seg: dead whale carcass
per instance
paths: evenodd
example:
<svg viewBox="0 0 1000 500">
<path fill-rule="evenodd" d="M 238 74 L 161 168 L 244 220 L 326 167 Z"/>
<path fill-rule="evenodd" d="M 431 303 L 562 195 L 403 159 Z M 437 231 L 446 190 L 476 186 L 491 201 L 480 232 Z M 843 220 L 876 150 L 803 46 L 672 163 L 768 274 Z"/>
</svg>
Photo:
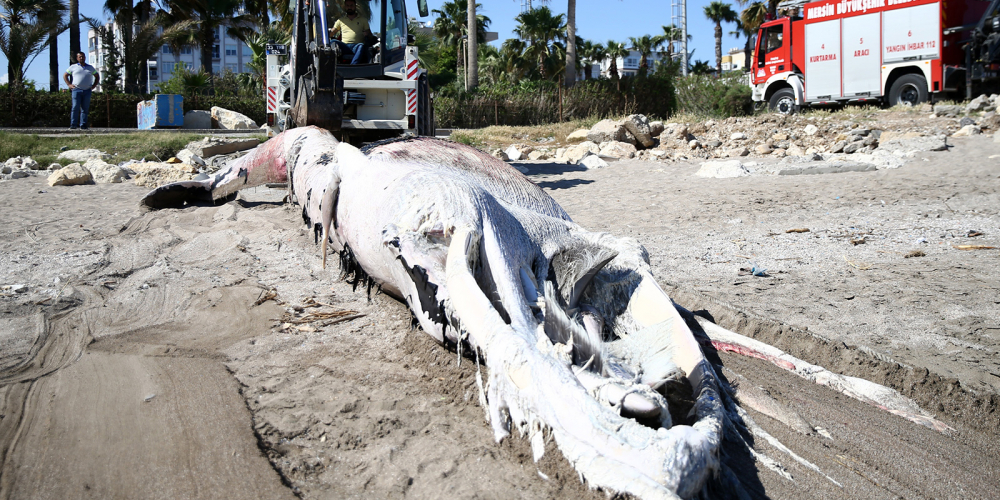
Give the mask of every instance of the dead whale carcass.
<svg viewBox="0 0 1000 500">
<path fill-rule="evenodd" d="M 166 185 L 148 194 L 142 202 L 153 209 L 181 205 L 187 201 L 219 199 L 242 187 L 278 180 L 285 171 L 308 224 L 383 291 L 406 301 L 425 331 L 437 339 L 480 354 L 490 371 L 482 396 L 497 441 L 509 435 L 511 425 L 530 437 L 537 460 L 544 451 L 544 432 L 548 430 L 565 456 L 590 484 L 647 498 L 689 497 L 699 492 L 717 468 L 724 414 L 714 373 L 682 318 L 651 275 L 645 250 L 635 240 L 587 231 L 575 223 L 550 196 L 512 167 L 473 148 L 434 139 L 413 139 L 373 145 L 361 151 L 316 128 L 300 128 L 279 135 L 211 179 Z M 685 378 L 689 383 L 683 415 L 694 415 L 688 425 L 673 422 L 666 390 Z"/>
<path fill-rule="evenodd" d="M 445 141 L 422 138 L 391 141 L 357 149 L 316 128 L 300 128 L 279 135 L 208 180 L 173 183 L 154 190 L 142 200 L 147 207 L 161 208 L 224 198 L 244 187 L 288 180 L 307 224 L 322 238 L 324 259 L 328 242 L 340 253 L 342 265 L 356 277 L 406 302 L 426 333 L 486 361 L 489 373 L 485 389 L 480 381 L 480 398 L 498 441 L 509 435 L 512 426 L 530 438 L 536 460 L 542 457 L 547 430 L 567 459 L 590 485 L 650 498 L 692 497 L 704 492 L 710 478 L 719 477 L 728 488 L 738 489 L 739 481 L 718 458 L 722 439 L 746 447 L 741 434 L 751 433 L 777 443 L 737 406 L 706 360 L 689 326 L 698 330 L 701 343 L 756 354 L 805 377 L 938 430 L 945 429 L 896 391 L 861 380 L 836 375 L 698 319 L 672 302 L 652 278 L 646 252 L 636 240 L 587 231 L 575 223 L 550 196 L 509 165 L 475 149 Z M 818 468 L 788 450 L 792 458 L 821 474 Z M 782 471 L 773 461 L 754 451 L 764 465 Z"/>
</svg>

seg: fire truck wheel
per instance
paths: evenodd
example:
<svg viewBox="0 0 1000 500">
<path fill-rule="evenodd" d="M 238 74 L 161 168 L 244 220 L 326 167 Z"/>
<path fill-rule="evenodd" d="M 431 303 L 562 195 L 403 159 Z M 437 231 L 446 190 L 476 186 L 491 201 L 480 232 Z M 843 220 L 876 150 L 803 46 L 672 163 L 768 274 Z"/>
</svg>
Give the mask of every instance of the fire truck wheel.
<svg viewBox="0 0 1000 500">
<path fill-rule="evenodd" d="M 781 114 L 788 115 L 795 113 L 795 98 L 793 90 L 790 88 L 784 88 L 775 92 L 771 97 L 769 101 L 769 107 L 771 111 Z"/>
<path fill-rule="evenodd" d="M 916 105 L 928 101 L 927 81 L 922 75 L 914 74 L 907 74 L 898 78 L 891 87 L 889 95 L 889 105 L 892 106 L 902 104 Z"/>
</svg>

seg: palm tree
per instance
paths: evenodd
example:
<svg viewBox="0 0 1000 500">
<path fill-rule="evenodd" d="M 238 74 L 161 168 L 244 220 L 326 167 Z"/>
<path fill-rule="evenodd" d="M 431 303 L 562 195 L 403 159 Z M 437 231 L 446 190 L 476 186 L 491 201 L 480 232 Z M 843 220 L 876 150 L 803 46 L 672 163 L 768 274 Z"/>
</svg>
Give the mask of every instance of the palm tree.
<svg viewBox="0 0 1000 500">
<path fill-rule="evenodd" d="M 271 23 L 264 29 L 247 39 L 246 42 L 252 53 L 251 60 L 244 66 L 251 71 L 237 75 L 241 84 L 247 90 L 253 89 L 257 92 L 262 91 L 266 72 L 266 45 L 270 43 L 286 44 L 290 39 L 290 34 L 281 28 L 279 20 Z"/>
<path fill-rule="evenodd" d="M 70 35 L 69 46 L 70 55 L 69 60 L 75 64 L 75 54 L 81 50 L 80 39 L 80 25 L 81 21 L 79 11 L 79 0 L 69 0 L 69 20 L 68 22 Z"/>
<path fill-rule="evenodd" d="M 620 91 L 620 82 L 617 64 L 617 58 L 626 56 L 629 54 L 629 50 L 625 46 L 625 44 L 609 40 L 606 45 L 606 55 L 610 60 L 609 73 L 613 79 L 617 82 L 617 87 Z"/>
<path fill-rule="evenodd" d="M 733 23 L 737 21 L 738 17 L 736 13 L 732 8 L 730 4 L 717 0 L 704 7 L 704 13 L 706 17 L 715 23 L 715 31 L 714 29 L 715 38 L 716 70 L 717 74 L 721 74 L 722 44 L 722 39 L 723 31 L 721 25 L 722 22 L 728 22 Z"/>
<path fill-rule="evenodd" d="M 644 75 L 648 72 L 648 57 L 662 45 L 665 40 L 662 36 L 644 35 L 638 38 L 632 37 L 629 38 L 632 50 L 636 50 L 640 54 L 640 58 L 639 74 Z"/>
<path fill-rule="evenodd" d="M 453 0 L 443 4 L 440 10 L 435 9 L 431 12 L 438 15 L 433 25 L 433 30 L 443 45 L 456 45 L 458 56 L 456 64 L 456 74 L 464 74 L 464 57 L 462 47 L 462 37 L 467 36 L 468 10 L 467 0 Z M 481 15 L 476 15 L 477 21 L 476 34 L 477 42 L 485 43 L 486 31 L 491 21 L 488 17 Z M 476 6 L 481 7 L 481 4 Z"/>
<path fill-rule="evenodd" d="M 203 71 L 208 74 L 212 73 L 212 59 L 217 56 L 213 56 L 213 48 L 219 43 L 220 29 L 224 29 L 226 35 L 244 41 L 253 35 L 254 16 L 246 13 L 240 13 L 243 5 L 243 0 L 169 0 L 167 4 L 170 10 L 167 22 L 192 21 L 196 22 L 188 32 L 200 44 L 200 57 Z"/>
<path fill-rule="evenodd" d="M 544 79 L 556 77 L 555 66 L 559 66 L 558 53 L 562 47 L 556 43 L 566 41 L 566 27 L 563 14 L 555 16 L 549 8 L 545 6 L 523 12 L 514 19 L 519 24 L 513 29 L 514 33 L 527 42 L 528 46 L 525 52 L 525 57 L 537 61 L 537 69 L 540 77 Z"/>
<path fill-rule="evenodd" d="M 467 47 L 468 55 L 468 88 L 472 89 L 478 86 L 478 37 L 468 37 Z M 467 17 L 466 26 L 473 24 L 478 24 L 476 14 L 476 2 L 467 2 Z"/>
<path fill-rule="evenodd" d="M 502 45 L 500 51 L 500 62 L 504 69 L 506 78 L 509 81 L 515 82 L 520 80 L 525 77 L 533 65 L 525 56 L 528 45 L 522 40 L 516 38 L 506 39 Z"/>
<path fill-rule="evenodd" d="M 671 24 L 666 26 L 661 26 L 663 33 L 660 37 L 663 37 L 668 47 L 668 54 L 670 54 L 670 59 L 673 60 L 674 46 L 674 42 L 680 42 L 683 37 L 683 30 L 675 25 Z M 688 34 L 687 37 L 688 41 L 692 40 L 692 35 Z"/>
<path fill-rule="evenodd" d="M 693 74 L 702 74 L 702 75 L 711 73 L 712 69 L 709 62 L 701 60 L 697 60 L 691 65 L 690 72 Z"/>
<path fill-rule="evenodd" d="M 758 1 L 751 4 L 740 13 L 740 24 L 744 27 L 747 32 L 747 38 L 744 51 L 745 59 L 745 68 L 750 69 L 752 62 L 751 55 L 753 48 L 751 45 L 751 35 L 759 30 L 760 25 L 764 22 L 767 16 L 767 6 L 763 3 Z"/>
<path fill-rule="evenodd" d="M 568 0 L 566 19 L 567 17 L 567 35 L 564 83 L 565 87 L 570 87 L 574 85 L 576 78 L 577 48 L 576 37 L 576 0 Z"/>
<path fill-rule="evenodd" d="M 172 44 L 175 40 L 186 38 L 188 33 L 194 28 L 197 23 L 189 20 L 173 24 L 166 23 L 166 14 L 159 14 L 140 25 L 135 25 L 131 31 L 132 39 L 122 45 L 128 48 L 123 52 L 124 75 L 132 75 L 133 81 L 126 80 L 126 88 L 132 88 L 144 93 L 148 91 L 145 87 L 148 60 L 158 53 L 162 46 Z"/>
<path fill-rule="evenodd" d="M 58 0 L 0 0 L 0 49 L 8 59 L 8 78 L 11 88 L 23 88 L 24 70 L 45 47 L 50 35 L 54 16 L 43 15 L 43 12 L 61 7 L 64 12 L 65 6 Z"/>
<path fill-rule="evenodd" d="M 598 43 L 596 44 L 589 40 L 583 40 L 581 43 L 577 44 L 583 65 L 584 70 L 583 75 L 584 80 L 592 78 L 592 69 L 595 62 L 602 60 L 605 55 L 604 46 Z"/>
<path fill-rule="evenodd" d="M 131 84 L 135 78 L 135 75 L 129 72 L 130 62 L 127 58 L 130 51 L 130 45 L 132 38 L 132 29 L 135 22 L 134 7 L 132 0 L 106 0 L 104 6 L 104 11 L 111 16 L 118 27 L 121 33 L 123 47 L 122 54 L 124 58 L 124 79 L 126 92 L 133 92 L 136 90 Z"/>
<path fill-rule="evenodd" d="M 66 5 L 60 1 L 54 1 L 39 13 L 43 23 L 50 26 L 48 36 L 50 80 L 49 88 L 50 92 L 58 92 L 60 83 L 61 67 L 58 54 L 58 35 L 65 30 L 67 26 L 64 21 L 63 17 L 67 9 Z"/>
</svg>

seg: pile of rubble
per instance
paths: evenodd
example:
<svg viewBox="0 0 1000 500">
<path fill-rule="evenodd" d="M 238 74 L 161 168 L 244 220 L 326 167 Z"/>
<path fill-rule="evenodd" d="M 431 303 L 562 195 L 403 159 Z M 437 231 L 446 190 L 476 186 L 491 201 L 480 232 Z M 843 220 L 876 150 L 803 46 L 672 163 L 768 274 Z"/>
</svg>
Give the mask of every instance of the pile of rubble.
<svg viewBox="0 0 1000 500">
<path fill-rule="evenodd" d="M 112 156 L 95 149 L 68 150 L 59 154 L 58 159 L 73 162 L 65 166 L 60 163 L 53 163 L 44 168 L 30 157 L 17 157 L 8 159 L 0 168 L 0 179 L 7 180 L 47 174 L 49 186 L 106 183 L 118 183 L 130 180 L 137 185 L 152 188 L 171 182 L 203 178 L 216 172 L 232 159 L 246 154 L 259 144 L 259 140 L 251 138 L 220 138 L 206 137 L 199 141 L 191 142 L 175 156 L 163 161 L 128 160 L 120 163 L 110 163 Z"/>
<path fill-rule="evenodd" d="M 515 144 L 492 153 L 497 157 L 509 161 L 533 160 L 575 164 L 593 168 L 606 167 L 609 161 L 632 158 L 650 161 L 668 161 L 758 158 L 782 159 L 786 162 L 821 161 L 852 161 L 873 165 L 877 168 L 892 168 L 901 165 L 906 157 L 920 151 L 942 150 L 947 147 L 947 138 L 993 133 L 1000 129 L 1000 118 L 997 114 L 998 95 L 979 97 L 965 105 L 923 105 L 916 109 L 884 111 L 854 108 L 842 113 L 810 113 L 788 116 L 772 114 L 688 123 L 651 122 L 643 115 L 631 115 L 621 120 L 602 120 L 590 129 L 577 130 L 567 137 L 568 146 L 558 148 L 527 144 Z"/>
</svg>

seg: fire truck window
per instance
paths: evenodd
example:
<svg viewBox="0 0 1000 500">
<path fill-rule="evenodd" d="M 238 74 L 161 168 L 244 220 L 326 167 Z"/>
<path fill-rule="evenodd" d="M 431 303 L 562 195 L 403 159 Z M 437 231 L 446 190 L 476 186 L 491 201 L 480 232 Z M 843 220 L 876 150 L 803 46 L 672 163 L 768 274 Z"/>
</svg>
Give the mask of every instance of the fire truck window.
<svg viewBox="0 0 1000 500">
<path fill-rule="evenodd" d="M 781 48 L 783 37 L 783 26 L 777 26 L 769 27 L 767 34 L 767 45 L 766 52 L 771 52 Z"/>
</svg>

